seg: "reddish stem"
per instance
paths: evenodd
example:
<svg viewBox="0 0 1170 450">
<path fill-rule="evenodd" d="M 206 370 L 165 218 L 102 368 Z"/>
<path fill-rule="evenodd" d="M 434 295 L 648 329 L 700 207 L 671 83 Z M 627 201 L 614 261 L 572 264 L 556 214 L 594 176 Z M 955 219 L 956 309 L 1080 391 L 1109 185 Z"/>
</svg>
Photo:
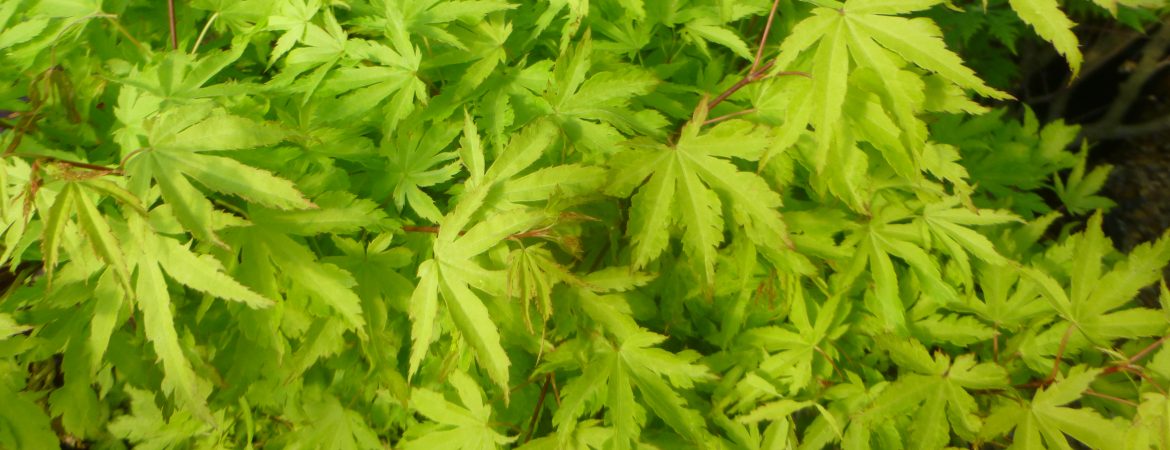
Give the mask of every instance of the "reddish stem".
<svg viewBox="0 0 1170 450">
<path fill-rule="evenodd" d="M 167 0 L 169 29 L 171 43 L 173 49 L 177 50 L 178 48 L 177 33 L 176 18 L 174 0 Z"/>
<path fill-rule="evenodd" d="M 764 30 L 758 46 L 756 56 L 749 73 L 756 73 L 761 60 L 762 60 L 764 50 L 769 33 L 780 2 L 780 0 L 775 0 L 772 6 L 766 22 Z"/>
<path fill-rule="evenodd" d="M 541 391 L 534 409 L 530 422 L 530 428 L 525 438 L 525 442 L 530 441 L 533 435 L 539 419 L 543 404 L 548 393 L 553 378 L 551 373 L 546 376 L 545 381 L 542 386 Z"/>
</svg>

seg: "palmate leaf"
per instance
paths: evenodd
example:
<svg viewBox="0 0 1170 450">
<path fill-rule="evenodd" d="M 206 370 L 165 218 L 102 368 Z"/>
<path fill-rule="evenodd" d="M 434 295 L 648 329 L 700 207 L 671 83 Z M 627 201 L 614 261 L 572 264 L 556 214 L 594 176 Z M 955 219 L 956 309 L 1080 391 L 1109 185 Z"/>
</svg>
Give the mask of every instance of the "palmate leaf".
<svg viewBox="0 0 1170 450">
<path fill-rule="evenodd" d="M 962 355 L 953 360 L 945 355 L 936 355 L 933 359 L 923 346 L 915 341 L 892 341 L 887 344 L 891 359 L 904 369 L 897 380 L 883 391 L 860 417 L 859 421 L 872 426 L 905 414 L 913 416 L 913 425 L 905 441 L 909 448 L 925 449 L 942 448 L 949 442 L 951 431 L 968 440 L 973 439 L 983 426 L 977 414 L 978 406 L 968 390 L 1005 388 L 1008 383 L 1007 372 L 1000 366 L 990 363 L 978 363 L 973 355 Z"/>
<path fill-rule="evenodd" d="M 309 22 L 318 13 L 319 7 L 316 1 L 310 8 L 305 1 L 285 4 L 286 8 L 295 10 L 288 21 L 277 26 L 287 26 L 288 31 L 277 43 L 277 51 L 292 48 L 298 42 L 305 45 L 287 52 L 284 69 L 267 84 L 273 88 L 295 94 L 302 94 L 301 105 L 307 104 L 320 87 L 323 81 L 337 65 L 345 54 L 348 35 L 329 9 L 322 16 L 325 27 Z M 270 67 L 282 53 L 275 53 L 269 62 Z M 312 71 L 307 77 L 299 78 L 303 73 Z"/>
<path fill-rule="evenodd" d="M 959 267 L 967 285 L 973 286 L 972 272 L 969 253 L 985 263 L 996 266 L 1007 264 L 1008 260 L 997 251 L 993 243 L 982 234 L 969 227 L 1001 224 L 1022 220 L 1008 211 L 996 210 L 973 210 L 957 206 L 961 199 L 954 197 L 929 205 L 923 210 L 922 223 L 928 230 L 933 239 L 940 243 L 943 250 L 953 257 Z"/>
<path fill-rule="evenodd" d="M 787 294 L 793 308 L 790 313 L 791 325 L 757 327 L 745 331 L 739 338 L 743 344 L 761 349 L 769 353 L 759 362 L 758 367 L 749 367 L 771 383 L 780 386 L 787 386 L 789 394 L 795 395 L 808 387 L 814 380 L 814 376 L 830 369 L 825 358 L 831 358 L 836 352 L 827 341 L 844 332 L 844 329 L 835 329 L 834 324 L 844 312 L 839 297 L 832 297 L 815 310 L 810 308 L 811 302 L 806 298 L 803 287 L 795 283 Z M 739 385 L 749 391 L 755 391 L 750 386 L 752 380 L 744 380 Z M 819 360 L 820 367 L 815 366 Z"/>
<path fill-rule="evenodd" d="M 652 347 L 662 341 L 664 337 L 644 330 L 640 330 L 625 337 L 622 345 L 609 348 L 605 344 L 584 367 L 583 373 L 565 386 L 562 402 L 553 418 L 553 423 L 563 432 L 570 433 L 576 426 L 580 415 L 585 412 L 586 403 L 602 389 L 608 391 L 607 420 L 615 431 L 609 442 L 610 448 L 630 448 L 631 441 L 636 443 L 645 421 L 643 404 L 676 432 L 692 444 L 702 446 L 708 436 L 705 424 L 698 412 L 688 407 L 686 400 L 676 392 L 675 388 L 690 389 L 695 382 L 710 377 L 706 367 L 694 364 L 692 358 Z M 641 400 L 635 402 L 634 393 L 636 387 Z"/>
<path fill-rule="evenodd" d="M 885 87 L 884 104 L 890 115 L 900 122 L 907 135 L 906 141 L 913 149 L 924 144 L 925 136 L 914 114 L 920 102 L 912 99 L 922 89 L 904 83 L 897 61 L 904 60 L 920 68 L 937 74 L 952 84 L 992 98 L 1003 99 L 1009 96 L 984 84 L 972 71 L 963 65 L 960 58 L 945 47 L 938 27 L 927 18 L 908 19 L 890 16 L 926 9 L 938 3 L 934 1 L 849 0 L 839 8 L 820 7 L 813 10 L 813 15 L 797 24 L 782 44 L 773 71 L 791 70 L 803 53 L 811 50 L 812 101 L 808 103 L 808 113 L 793 116 L 786 128 L 804 127 L 810 121 L 816 130 L 818 149 L 815 166 L 819 172 L 828 164 L 828 149 L 836 135 L 843 104 L 850 89 L 848 77 L 851 64 L 872 69 L 879 75 L 878 80 Z"/>
<path fill-rule="evenodd" d="M 462 406 L 449 402 L 442 394 L 429 389 L 415 388 L 411 394 L 411 407 L 430 420 L 436 422 L 437 426 L 425 426 L 426 430 L 400 444 L 402 448 L 424 450 L 441 448 L 448 449 L 491 450 L 515 441 L 516 437 L 506 437 L 495 430 L 490 423 L 492 411 L 489 405 L 484 404 L 482 391 L 475 381 L 464 372 L 455 372 L 450 375 L 449 382 L 457 393 Z"/>
<path fill-rule="evenodd" d="M 156 181 L 167 204 L 171 206 L 178 221 L 197 238 L 223 245 L 213 229 L 211 202 L 190 182 L 189 178 L 214 191 L 235 195 L 263 206 L 281 209 L 302 209 L 314 207 L 291 183 L 266 171 L 248 166 L 228 157 L 201 154 L 205 151 L 236 150 L 276 144 L 286 138 L 289 134 L 270 125 L 230 115 L 204 104 L 172 109 L 161 114 L 147 126 L 153 148 L 130 160 L 128 169 L 132 184 L 143 185 L 149 178 Z"/>
<path fill-rule="evenodd" d="M 572 51 L 565 52 L 556 63 L 553 75 L 554 80 L 544 94 L 544 100 L 548 105 L 549 113 L 572 143 L 586 152 L 588 162 L 593 162 L 602 156 L 611 153 L 622 137 L 620 133 L 636 133 L 653 136 L 661 135 L 666 122 L 660 114 L 652 110 L 632 111 L 629 106 L 630 99 L 649 93 L 660 82 L 648 72 L 632 68 L 596 73 L 591 76 L 586 76 L 592 66 L 593 48 L 591 34 L 587 33 Z"/>
<path fill-rule="evenodd" d="M 301 449 L 358 450 L 382 447 L 382 445 L 376 434 L 369 426 L 366 419 L 356 411 L 348 408 L 335 396 L 315 386 L 311 386 L 305 392 L 303 401 L 298 412 L 302 420 L 295 431 L 280 437 L 286 441 L 288 449 Z"/>
<path fill-rule="evenodd" d="M 987 419 L 984 434 L 990 437 L 998 436 L 1013 430 L 1011 448 L 1025 450 L 1052 448 L 1071 448 L 1066 435 L 1092 448 L 1109 450 L 1127 448 L 1124 428 L 1116 421 L 1108 419 L 1091 408 L 1072 408 L 1067 405 L 1079 399 L 1096 377 L 1100 375 L 1101 369 L 1087 369 L 1082 365 L 1073 368 L 1065 378 L 1037 391 L 1030 402 L 1002 402 Z"/>
<path fill-rule="evenodd" d="M 420 120 L 409 120 L 396 130 L 393 139 L 387 138 L 382 144 L 381 152 L 388 157 L 384 170 L 379 171 L 373 186 L 376 198 L 384 196 L 392 197 L 394 205 L 401 211 L 405 211 L 405 206 L 408 202 L 412 210 L 421 217 L 432 222 L 440 221 L 442 216 L 433 199 L 421 189 L 448 181 L 459 172 L 459 165 L 453 161 L 459 156 L 453 151 L 444 151 L 460 131 L 458 124 L 443 122 L 427 124 Z"/>
<path fill-rule="evenodd" d="M 451 212 L 444 217 L 433 246 L 434 258 L 419 264 L 420 280 L 411 298 L 410 314 L 412 343 L 408 376 L 414 377 L 434 337 L 434 325 L 438 312 L 438 302 L 441 298 L 461 334 L 471 345 L 479 362 L 494 382 L 507 392 L 510 361 L 501 345 L 499 332 L 483 302 L 471 288 L 490 293 L 503 294 L 506 275 L 500 271 L 488 271 L 473 259 L 515 234 L 527 231 L 548 220 L 546 213 L 539 210 L 520 208 L 491 212 L 487 218 L 467 229 L 474 215 L 483 209 L 485 199 L 494 186 L 508 184 L 509 179 L 536 161 L 551 142 L 556 130 L 550 122 L 541 121 L 529 126 L 512 140 L 501 155 L 484 174 L 483 183 L 465 194 Z"/>
<path fill-rule="evenodd" d="M 1058 176 L 1054 176 L 1054 189 L 1058 197 L 1071 214 L 1081 214 L 1100 209 L 1106 210 L 1116 205 L 1113 201 L 1097 194 L 1101 191 L 1109 176 L 1112 166 L 1105 164 L 1098 165 L 1086 174 L 1087 156 L 1088 147 L 1084 147 L 1077 162 L 1067 176 L 1067 180 L 1063 180 Z"/>
<path fill-rule="evenodd" d="M 415 109 L 416 101 L 425 103 L 427 98 L 426 85 L 416 76 L 421 60 L 421 52 L 408 44 L 393 48 L 370 41 L 351 41 L 347 46 L 347 53 L 356 59 L 374 61 L 381 65 L 340 68 L 327 78 L 321 88 L 320 93 L 335 99 L 326 102 L 323 106 L 331 112 L 329 120 L 337 122 L 353 120 L 385 103 L 383 110 L 387 116 L 382 120 L 388 130 L 396 129 L 398 121 Z"/>
<path fill-rule="evenodd" d="M 171 308 L 171 296 L 161 270 L 153 255 L 158 251 L 155 240 L 146 237 L 153 235 L 140 220 L 134 219 L 130 226 L 138 230 L 138 237 L 143 238 L 142 252 L 138 257 L 137 281 L 135 291 L 138 308 L 142 311 L 146 337 L 154 344 L 154 350 L 162 364 L 164 374 L 163 391 L 174 396 L 177 401 L 203 420 L 212 421 L 211 412 L 206 403 L 206 393 L 182 349 Z"/>
<path fill-rule="evenodd" d="M 1126 305 L 1142 288 L 1158 281 L 1166 264 L 1170 262 L 1170 238 L 1164 237 L 1153 243 L 1144 244 L 1134 249 L 1129 256 L 1104 273 L 1103 259 L 1112 251 L 1112 245 L 1101 229 L 1102 214 L 1098 212 L 1089 221 L 1084 232 L 1071 238 L 1067 245 L 1071 246 L 1072 255 L 1069 286 L 1067 290 L 1049 275 L 1037 269 L 1025 270 L 1025 274 L 1035 282 L 1044 296 L 1063 319 L 1074 324 L 1077 331 L 1084 334 L 1091 342 L 1103 343 L 1114 339 L 1161 335 L 1168 325 L 1162 312 L 1151 309 Z"/>
<path fill-rule="evenodd" d="M 254 247 L 251 251 L 266 255 L 288 280 L 306 293 L 315 301 L 327 306 L 334 311 L 349 329 L 353 330 L 360 338 L 365 339 L 365 320 L 362 315 L 361 301 L 352 289 L 357 284 L 351 274 L 332 264 L 322 262 L 310 249 L 286 235 L 272 232 L 265 229 L 252 229 L 242 234 L 242 238 L 247 240 Z"/>
<path fill-rule="evenodd" d="M 130 269 L 118 239 L 113 233 L 106 218 L 99 212 L 89 193 L 81 186 L 92 187 L 91 180 L 75 182 L 71 181 L 64 184 L 44 214 L 44 227 L 41 244 L 46 269 L 47 279 L 51 285 L 67 228 L 71 216 L 76 212 L 76 223 L 89 242 L 94 253 L 112 270 L 123 289 L 131 290 Z"/>
<path fill-rule="evenodd" d="M 1074 23 L 1059 9 L 1057 0 L 1009 0 L 1010 6 L 1025 23 L 1029 24 L 1039 36 L 1053 44 L 1056 49 L 1068 62 L 1073 78 L 1078 76 L 1083 57 L 1079 49 L 1078 39 L 1072 31 Z"/>
<path fill-rule="evenodd" d="M 150 449 L 166 449 L 186 445 L 197 436 L 206 434 L 212 429 L 211 425 L 192 417 L 189 411 L 178 410 L 168 418 L 164 417 L 163 411 L 159 409 L 151 392 L 128 387 L 127 392 L 130 398 L 130 410 L 131 414 L 120 416 L 109 424 L 110 432 L 135 444 L 135 448 Z"/>
<path fill-rule="evenodd" d="M 607 193 L 625 198 L 635 188 L 627 233 L 631 237 L 633 264 L 636 268 L 644 267 L 664 251 L 670 237 L 665 231 L 677 224 L 685 230 L 682 239 L 685 251 L 695 259 L 706 284 L 713 283 L 716 250 L 723 241 L 724 222 L 723 210 L 730 210 L 736 224 L 743 227 L 751 239 L 763 248 L 777 250 L 789 246 L 787 229 L 777 209 L 781 202 L 780 197 L 758 175 L 738 170 L 728 159 L 734 157 L 750 160 L 758 159 L 768 144 L 768 133 L 745 122 L 732 120 L 721 123 L 705 134 L 699 133 L 697 124 L 704 120 L 700 115 L 687 126 L 675 147 L 659 146 L 648 151 L 630 150 L 616 157 Z M 721 138 L 731 134 L 739 135 L 733 145 Z M 638 187 L 648 176 L 645 186 Z"/>
</svg>

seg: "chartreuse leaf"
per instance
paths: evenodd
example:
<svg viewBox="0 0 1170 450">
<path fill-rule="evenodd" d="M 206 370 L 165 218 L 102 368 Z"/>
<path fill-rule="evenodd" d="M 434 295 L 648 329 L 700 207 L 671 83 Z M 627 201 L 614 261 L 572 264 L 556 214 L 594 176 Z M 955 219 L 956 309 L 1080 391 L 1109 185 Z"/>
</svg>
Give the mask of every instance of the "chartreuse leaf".
<svg viewBox="0 0 1170 450">
<path fill-rule="evenodd" d="M 302 422 L 295 431 L 282 437 L 286 438 L 290 448 L 313 448 L 343 450 L 357 450 L 381 447 L 381 443 L 374 431 L 370 429 L 367 419 L 357 412 L 348 408 L 335 396 L 315 386 L 311 386 L 305 393 L 301 407 L 303 411 Z"/>
<path fill-rule="evenodd" d="M 0 382 L 0 403 L 6 406 L 0 409 L 0 445 L 9 448 L 17 449 L 30 448 L 48 448 L 59 447 L 59 441 L 52 427 L 50 418 L 45 414 L 42 408 L 25 393 L 13 389 Z"/>
<path fill-rule="evenodd" d="M 821 372 L 814 365 L 820 360 L 823 368 L 828 369 L 823 362 L 824 355 L 831 355 L 832 348 L 826 342 L 830 337 L 830 325 L 838 319 L 839 297 L 832 297 L 817 309 L 812 309 L 803 287 L 794 282 L 785 299 L 793 306 L 790 315 L 792 325 L 758 327 L 745 331 L 740 337 L 741 342 L 752 347 L 761 349 L 769 353 L 758 363 L 758 374 L 776 385 L 787 387 L 789 394 L 795 394 L 808 387 L 814 380 L 814 374 Z M 740 388 L 751 390 L 752 378 L 740 382 Z"/>
<path fill-rule="evenodd" d="M 654 136 L 663 134 L 661 130 L 666 124 L 665 119 L 654 110 L 643 110 L 636 113 L 629 108 L 630 99 L 650 93 L 659 82 L 651 73 L 629 67 L 619 71 L 607 71 L 586 76 L 592 65 L 593 46 L 591 34 L 587 33 L 572 51 L 564 52 L 555 64 L 554 81 L 544 95 L 552 116 L 557 124 L 572 143 L 584 151 L 586 162 L 593 162 L 605 155 L 611 155 L 622 137 L 620 133 L 637 133 Z"/>
<path fill-rule="evenodd" d="M 264 308 L 272 305 L 274 302 L 254 292 L 226 274 L 220 262 L 210 255 L 198 255 L 185 246 L 172 239 L 158 238 L 156 245 L 158 252 L 158 262 L 173 279 L 186 286 L 222 299 L 240 302 L 252 308 Z"/>
<path fill-rule="evenodd" d="M 1100 449 L 1125 449 L 1125 430 L 1115 421 L 1109 420 L 1090 408 L 1073 408 L 1066 406 L 1079 399 L 1093 381 L 1101 373 L 1101 369 L 1087 369 L 1083 366 L 1076 366 L 1065 378 L 1037 391 L 1030 402 L 1002 402 L 987 419 L 987 427 L 995 436 L 1015 429 L 1012 438 L 1015 447 L 1028 449 L 1057 448 L 1070 448 L 1066 435 L 1091 448 Z"/>
<path fill-rule="evenodd" d="M 440 393 L 429 389 L 416 388 L 411 391 L 410 407 L 437 424 L 418 436 L 412 436 L 400 445 L 405 449 L 435 449 L 439 448 L 480 450 L 493 449 L 513 442 L 516 438 L 503 435 L 496 431 L 490 423 L 492 412 L 491 407 L 483 402 L 482 391 L 477 383 L 463 372 L 455 372 L 450 375 L 449 382 L 456 391 L 462 405 L 451 403 Z"/>
<path fill-rule="evenodd" d="M 1054 177 L 1054 189 L 1061 201 L 1072 214 L 1081 214 L 1100 209 L 1109 209 L 1116 204 L 1107 198 L 1098 195 L 1107 180 L 1112 167 L 1107 164 L 1096 165 L 1086 176 L 1087 154 L 1088 147 L 1082 148 L 1082 153 L 1068 175 L 1067 180 L 1063 180 L 1058 176 Z"/>
<path fill-rule="evenodd" d="M 288 210 L 260 207 L 251 207 L 249 217 L 253 223 L 269 229 L 278 229 L 289 234 L 305 236 L 312 236 L 325 233 L 352 233 L 367 229 L 380 229 L 387 215 L 378 204 L 371 200 L 357 197 L 346 192 L 331 191 L 312 199 L 317 208 L 307 209 Z"/>
<path fill-rule="evenodd" d="M 627 232 L 631 238 L 634 266 L 640 269 L 659 256 L 666 248 L 669 237 L 664 231 L 677 224 L 684 230 L 682 239 L 686 253 L 694 259 L 706 284 L 713 283 L 716 251 L 724 239 L 723 200 L 728 202 L 727 208 L 733 212 L 734 222 L 745 229 L 749 238 L 762 247 L 770 249 L 781 249 L 788 245 L 787 229 L 776 208 L 781 205 L 780 197 L 757 175 L 739 170 L 726 158 L 735 157 L 751 160 L 759 158 L 768 142 L 764 129 L 746 127 L 738 121 L 728 121 L 715 126 L 709 134 L 722 135 L 730 128 L 744 134 L 735 147 L 729 146 L 698 132 L 698 126 L 704 119 L 699 116 L 686 128 L 675 147 L 660 146 L 650 151 L 630 150 L 619 156 L 622 165 L 612 171 L 611 182 L 606 191 L 612 195 L 625 196 L 635 189 Z M 647 176 L 649 180 L 643 187 L 637 188 Z"/>
<path fill-rule="evenodd" d="M 311 250 L 286 235 L 260 231 L 254 231 L 248 235 L 266 248 L 274 264 L 295 284 L 311 296 L 314 300 L 326 305 L 338 314 L 341 320 L 361 338 L 365 338 L 365 321 L 362 316 L 361 301 L 352 290 L 356 283 L 351 274 L 332 264 L 321 262 Z"/>
<path fill-rule="evenodd" d="M 222 244 L 212 227 L 212 203 L 191 184 L 188 178 L 195 180 L 210 190 L 235 195 L 263 206 L 281 209 L 304 209 L 314 207 L 293 184 L 266 171 L 248 166 L 228 157 L 200 154 L 204 151 L 239 150 L 275 144 L 286 138 L 288 134 L 264 124 L 224 113 L 204 105 L 174 108 L 163 113 L 148 125 L 152 149 L 131 160 L 134 165 L 131 170 L 132 177 L 153 179 L 158 183 L 164 199 L 174 210 L 176 217 L 185 228 L 200 239 Z"/>
<path fill-rule="evenodd" d="M 809 116 L 793 115 L 785 129 L 796 130 L 810 122 L 816 130 L 818 149 L 813 162 L 817 170 L 822 171 L 829 162 L 828 149 L 837 138 L 842 108 L 851 89 L 849 81 L 851 64 L 869 68 L 877 72 L 890 117 L 896 118 L 904 129 L 890 132 L 906 135 L 903 142 L 916 150 L 926 141 L 921 124 L 912 114 L 922 101 L 914 99 L 922 89 L 905 82 L 905 77 L 895 61 L 902 60 L 938 75 L 953 84 L 988 97 L 1003 99 L 1009 96 L 984 84 L 973 71 L 964 66 L 961 59 L 944 46 L 941 30 L 927 18 L 907 19 L 890 15 L 909 13 L 934 6 L 938 1 L 907 2 L 880 0 L 850 0 L 839 6 L 814 8 L 811 16 L 799 22 L 780 46 L 780 53 L 773 67 L 774 72 L 804 68 L 796 64 L 805 51 L 812 51 Z M 902 164 L 896 164 L 896 170 L 908 173 Z"/>
<path fill-rule="evenodd" d="M 973 355 L 964 355 L 952 360 L 945 355 L 937 355 L 932 359 L 923 346 L 915 341 L 894 341 L 887 344 L 891 359 L 906 371 L 900 374 L 895 382 L 883 391 L 859 419 L 871 427 L 903 415 L 909 415 L 914 419 L 909 435 L 904 438 L 910 448 L 928 449 L 945 447 L 950 440 L 951 431 L 967 440 L 973 439 L 983 426 L 977 414 L 979 408 L 974 398 L 968 390 L 1005 388 L 1008 383 L 1007 372 L 1000 366 L 990 363 L 978 363 Z"/>
<path fill-rule="evenodd" d="M 542 121 L 530 126 L 515 137 L 484 175 L 484 183 L 464 195 L 451 213 L 444 217 L 433 246 L 434 258 L 421 264 L 418 273 L 422 278 L 413 295 L 410 311 L 412 326 L 412 341 L 409 376 L 415 374 L 433 338 L 433 323 L 437 314 L 437 300 L 439 294 L 460 332 L 475 351 L 477 359 L 493 381 L 507 392 L 510 361 L 500 342 L 499 332 L 481 298 L 469 286 L 485 292 L 503 294 L 504 274 L 487 270 L 474 259 L 516 234 L 532 229 L 547 220 L 547 213 L 540 210 L 520 208 L 495 212 L 462 233 L 476 212 L 480 210 L 486 197 L 496 184 L 504 184 L 512 177 L 533 163 L 550 143 L 555 131 L 551 124 Z"/>
<path fill-rule="evenodd" d="M 69 183 L 65 189 L 74 191 L 73 195 L 77 206 L 77 216 L 78 223 L 89 239 L 95 251 L 109 266 L 115 274 L 119 283 L 128 291 L 132 290 L 129 268 L 121 246 L 113 234 L 106 220 L 98 211 L 94 204 L 84 192 L 74 183 Z"/>
<path fill-rule="evenodd" d="M 689 442 L 701 446 L 706 442 L 707 430 L 701 417 L 675 389 L 690 389 L 696 381 L 707 379 L 710 375 L 705 367 L 693 364 L 693 355 L 675 354 L 652 346 L 661 342 L 665 337 L 643 330 L 639 330 L 625 337 L 622 345 L 610 348 L 604 345 L 583 368 L 583 374 L 569 382 L 564 389 L 564 399 L 552 421 L 563 432 L 570 432 L 574 429 L 587 401 L 602 388 L 608 390 L 607 421 L 615 430 L 608 444 L 614 448 L 630 448 L 631 442 L 636 443 L 645 421 L 644 405 Z M 634 394 L 635 386 L 642 401 L 635 401 Z"/>
<path fill-rule="evenodd" d="M 207 433 L 212 429 L 211 425 L 192 417 L 189 411 L 178 410 L 168 418 L 164 417 L 163 413 L 155 403 L 154 395 L 150 392 L 128 387 L 127 392 L 130 398 L 130 414 L 121 416 L 109 423 L 110 433 L 136 444 L 137 448 L 172 448 L 185 445 L 197 436 Z"/>
<path fill-rule="evenodd" d="M 455 151 L 444 151 L 459 132 L 459 127 L 453 123 L 433 123 L 425 126 L 421 121 L 410 120 L 398 129 L 394 140 L 387 139 L 382 145 L 382 153 L 387 154 L 386 177 L 376 185 L 377 195 L 392 195 L 394 204 L 401 211 L 405 211 L 404 206 L 408 201 L 412 210 L 421 217 L 432 222 L 440 221 L 442 216 L 433 199 L 420 189 L 446 182 L 459 172 L 459 164 L 452 162 L 458 157 Z"/>
<path fill-rule="evenodd" d="M 146 336 L 154 345 L 154 351 L 161 362 L 164 374 L 163 387 L 164 392 L 173 395 L 176 400 L 202 419 L 211 421 L 211 413 L 206 403 L 206 395 L 195 372 L 183 351 L 171 307 L 171 296 L 159 265 L 154 256 L 158 251 L 157 240 L 146 236 L 154 236 L 140 219 L 132 219 L 130 225 L 142 242 L 142 254 L 138 255 L 137 283 L 135 289 L 137 304 L 143 315 L 143 326 Z"/>
<path fill-rule="evenodd" d="M 994 244 L 985 236 L 968 227 L 972 226 L 1001 224 L 1021 219 L 1006 211 L 984 210 L 974 210 L 957 206 L 961 200 L 955 196 L 946 200 L 929 205 L 924 210 L 922 215 L 923 221 L 933 238 L 938 240 L 946 252 L 951 255 L 958 264 L 968 286 L 973 284 L 972 271 L 968 253 L 991 265 L 1004 265 L 1009 261 L 997 251 Z"/>
<path fill-rule="evenodd" d="M 44 229 L 41 244 L 47 279 L 51 286 L 56 266 L 60 256 L 60 242 L 65 231 L 65 228 L 73 209 L 74 196 L 77 190 L 70 188 L 65 188 L 58 193 L 53 203 L 43 215 L 44 219 Z"/>
<path fill-rule="evenodd" d="M 1089 221 L 1084 232 L 1071 238 L 1069 244 L 1076 255 L 1071 260 L 1070 286 L 1066 289 L 1050 276 L 1035 269 L 1026 272 L 1040 287 L 1042 292 L 1060 315 L 1093 342 L 1102 342 L 1125 337 L 1130 338 L 1163 334 L 1167 327 L 1164 314 L 1156 310 L 1139 307 L 1127 307 L 1126 303 L 1137 295 L 1140 289 L 1156 282 L 1161 276 L 1161 270 L 1170 260 L 1170 240 L 1165 237 L 1153 243 L 1144 244 L 1134 249 L 1130 256 L 1103 273 L 1103 261 L 1112 250 L 1112 245 L 1101 229 L 1102 214 L 1098 212 Z"/>
<path fill-rule="evenodd" d="M 1037 35 L 1053 44 L 1057 51 L 1064 56 L 1068 63 L 1074 78 L 1078 75 L 1083 58 L 1079 48 L 1078 40 L 1072 29 L 1075 24 L 1059 9 L 1057 0 L 1009 0 L 1010 5 L 1023 21 L 1031 26 Z"/>
</svg>

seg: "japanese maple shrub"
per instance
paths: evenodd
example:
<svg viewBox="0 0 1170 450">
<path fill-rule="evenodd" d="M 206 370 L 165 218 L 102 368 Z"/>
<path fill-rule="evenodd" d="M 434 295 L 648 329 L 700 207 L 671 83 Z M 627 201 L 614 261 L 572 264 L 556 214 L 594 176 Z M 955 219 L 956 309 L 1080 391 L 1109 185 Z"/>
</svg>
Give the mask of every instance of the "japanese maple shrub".
<svg viewBox="0 0 1170 450">
<path fill-rule="evenodd" d="M 1167 448 L 1170 444 L 1170 353 L 1164 347 L 1170 310 L 1134 299 L 1142 288 L 1157 289 L 1170 249 L 1165 239 L 1119 254 L 1101 229 L 1105 167 L 1089 170 L 1076 126 L 1040 122 L 1000 84 L 992 85 L 956 53 L 991 35 L 956 36 L 936 23 L 991 23 L 1025 39 L 1047 40 L 1076 74 L 1082 61 L 1073 26 L 1056 1 L 826 0 L 239 0 L 8 0 L 0 3 L 0 260 L 7 270 L 0 305 L 0 448 L 540 449 L 1021 448 Z M 1096 14 L 1154 18 L 1159 4 L 1138 0 L 1094 0 Z"/>
</svg>

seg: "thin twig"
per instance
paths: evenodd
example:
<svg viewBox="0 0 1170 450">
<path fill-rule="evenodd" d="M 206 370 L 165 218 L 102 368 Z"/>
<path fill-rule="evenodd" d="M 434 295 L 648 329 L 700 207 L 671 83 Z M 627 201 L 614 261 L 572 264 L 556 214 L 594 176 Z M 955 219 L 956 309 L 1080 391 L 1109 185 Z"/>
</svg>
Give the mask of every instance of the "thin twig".
<svg viewBox="0 0 1170 450">
<path fill-rule="evenodd" d="M 121 34 L 141 51 L 149 54 L 150 52 L 148 48 L 138 40 L 121 24 L 116 15 L 109 14 L 107 15 L 100 15 L 95 17 L 106 18 Z"/>
<path fill-rule="evenodd" d="M 1115 372 L 1131 365 L 1166 342 L 1170 338 L 1170 334 L 1169 336 L 1164 336 L 1127 359 L 1127 361 L 1123 364 L 1106 369 L 1106 373 L 1110 373 Z"/>
<path fill-rule="evenodd" d="M 703 122 L 703 125 L 708 125 L 732 118 L 750 114 L 756 112 L 756 108 L 749 108 L 744 110 L 736 112 L 730 113 L 707 120 Z"/>
<path fill-rule="evenodd" d="M 1059 373 L 1060 363 L 1069 339 L 1074 329 L 1074 325 L 1070 324 L 1063 336 L 1054 359 L 1053 367 L 1045 381 L 1045 384 L 1050 384 L 1056 377 Z"/>
<path fill-rule="evenodd" d="M 201 44 L 209 29 L 212 24 L 217 18 L 219 14 L 218 12 L 213 13 L 205 24 L 197 38 L 190 53 L 193 55 L 196 54 Z"/>
<path fill-rule="evenodd" d="M 822 349 L 818 346 L 813 346 L 814 350 L 827 360 L 834 370 L 837 376 L 844 380 L 845 376 L 833 359 Z"/>
<path fill-rule="evenodd" d="M 766 22 L 758 47 L 757 52 L 749 73 L 749 74 L 755 74 L 762 60 L 766 42 L 769 35 L 778 7 L 780 0 L 775 0 L 773 3 Z"/>
<path fill-rule="evenodd" d="M 514 234 L 507 237 L 507 239 L 519 239 L 537 237 L 543 237 L 548 236 L 550 227 L 543 228 L 537 229 Z M 440 232 L 440 227 L 436 226 L 427 226 L 405 225 L 401 228 L 405 232 L 413 232 L 437 234 Z M 460 231 L 458 235 L 463 235 L 465 231 Z"/>
<path fill-rule="evenodd" d="M 402 228 L 403 231 L 408 232 L 420 232 L 427 233 L 438 234 L 440 230 L 438 226 L 422 226 L 404 225 Z"/>
<path fill-rule="evenodd" d="M 1098 392 L 1091 389 L 1085 389 L 1084 394 L 1110 400 L 1127 405 L 1133 407 L 1138 407 L 1138 404 L 1132 401 L 1109 395 Z"/>
<path fill-rule="evenodd" d="M 710 110 L 739 90 L 758 79 L 761 72 L 765 72 L 772 67 L 775 61 L 769 61 L 769 62 L 755 71 L 749 73 L 732 86 L 708 103 L 707 108 Z"/>
<path fill-rule="evenodd" d="M 178 46 L 176 20 L 174 0 L 167 0 L 169 28 L 171 44 L 172 44 L 172 49 L 177 50 Z"/>
<path fill-rule="evenodd" d="M 548 393 L 552 379 L 552 373 L 546 375 L 546 379 L 542 386 L 541 391 L 534 409 L 530 422 L 530 426 L 524 442 L 530 441 L 533 436 L 536 427 L 539 420 L 540 414 L 543 408 L 543 404 Z"/>
</svg>

